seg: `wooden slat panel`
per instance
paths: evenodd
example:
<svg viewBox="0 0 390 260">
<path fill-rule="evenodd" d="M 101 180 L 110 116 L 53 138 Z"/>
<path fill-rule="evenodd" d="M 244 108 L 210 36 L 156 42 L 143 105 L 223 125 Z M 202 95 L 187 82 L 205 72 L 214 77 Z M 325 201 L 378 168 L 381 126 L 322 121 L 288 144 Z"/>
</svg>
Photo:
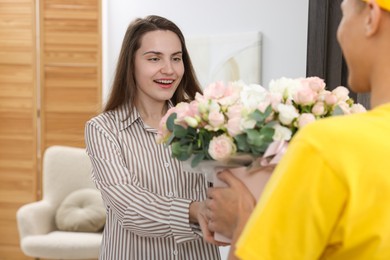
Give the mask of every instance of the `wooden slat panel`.
<svg viewBox="0 0 390 260">
<path fill-rule="evenodd" d="M 59 144 L 84 147 L 84 126 L 86 121 L 100 110 L 101 102 L 101 0 L 40 0 L 40 26 L 35 24 L 36 0 L 0 0 L 0 170 L 0 240 L 0 260 L 32 259 L 23 255 L 19 247 L 19 240 L 15 218 L 17 209 L 24 204 L 34 201 L 39 197 L 41 176 L 39 169 L 41 154 L 49 146 Z M 40 29 L 40 57 L 36 51 L 36 38 L 37 25 Z M 42 95 L 37 97 L 37 63 L 41 72 L 39 91 Z M 37 127 L 39 115 L 38 108 L 41 108 L 40 134 L 38 139 Z M 39 155 L 37 151 L 39 138 L 41 142 Z"/>
<path fill-rule="evenodd" d="M 37 196 L 37 138 L 36 125 L 37 127 L 36 85 L 35 0 L 0 0 L 0 133 L 0 251 L 0 259 L 7 260 L 32 259 L 23 255 L 19 247 L 19 237 L 16 222 L 16 211 L 22 205 L 36 200 Z"/>
<path fill-rule="evenodd" d="M 8 235 L 6 236 L 0 236 L 0 245 L 11 246 L 11 247 L 16 246 L 18 245 L 19 239 L 18 233 L 14 230 L 16 226 L 16 221 L 15 219 L 11 221 L 0 221 L 0 230 Z M 12 211 L 15 211 L 15 208 L 13 208 Z M 3 259 L 5 258 L 0 258 Z M 12 259 L 14 258 L 9 258 Z"/>
<path fill-rule="evenodd" d="M 100 0 L 85 0 L 81 1 L 71 0 L 47 0 L 42 2 L 41 8 L 42 36 L 42 64 L 43 78 L 42 101 L 42 150 L 51 145 L 60 144 L 84 147 L 84 127 L 86 121 L 99 112 L 101 104 L 101 51 Z"/>
<path fill-rule="evenodd" d="M 98 77 L 99 72 L 98 67 L 82 67 L 78 65 L 74 64 L 69 64 L 71 65 L 61 67 L 57 66 L 48 66 L 45 70 L 45 88 L 60 88 L 64 87 L 73 88 L 91 88 L 96 90 L 97 86 L 96 78 Z"/>
<path fill-rule="evenodd" d="M 45 19 L 60 19 L 79 20 L 77 19 L 92 20 L 99 21 L 100 13 L 100 0 L 85 0 L 81 1 L 75 0 L 66 0 L 68 1 L 60 0 L 49 0 L 51 1 L 46 0 L 43 7 L 45 12 L 43 13 Z"/>
<path fill-rule="evenodd" d="M 0 251 L 1 259 L 4 260 L 31 260 L 34 258 L 27 257 L 23 254 L 18 246 L 9 246 L 0 244 Z"/>
<path fill-rule="evenodd" d="M 2 0 L 1 2 L 0 0 L 0 14 L 19 14 L 30 15 L 35 11 L 31 8 L 32 6 L 33 1 L 29 0 L 22 1 L 18 0 L 12 1 L 13 0 L 7 1 Z"/>
<path fill-rule="evenodd" d="M 46 118 L 46 132 L 45 141 L 48 146 L 57 144 L 60 142 L 66 145 L 81 147 L 85 147 L 84 138 L 84 131 L 85 123 L 92 115 L 85 113 L 58 113 L 54 112 L 52 113 L 47 113 Z"/>
</svg>

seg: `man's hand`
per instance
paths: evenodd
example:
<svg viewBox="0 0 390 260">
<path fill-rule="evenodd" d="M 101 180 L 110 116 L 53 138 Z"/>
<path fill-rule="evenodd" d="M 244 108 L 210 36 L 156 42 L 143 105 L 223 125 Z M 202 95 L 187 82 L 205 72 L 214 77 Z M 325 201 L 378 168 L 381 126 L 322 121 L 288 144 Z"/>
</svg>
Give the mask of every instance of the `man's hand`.
<svg viewBox="0 0 390 260">
<path fill-rule="evenodd" d="M 231 239 L 240 221 L 240 223 L 246 222 L 253 210 L 256 204 L 256 200 L 246 186 L 229 171 L 227 170 L 218 173 L 218 178 L 227 184 L 227 188 L 209 188 L 207 193 L 208 197 L 206 201 L 208 230 L 211 232 L 217 232 Z"/>
</svg>

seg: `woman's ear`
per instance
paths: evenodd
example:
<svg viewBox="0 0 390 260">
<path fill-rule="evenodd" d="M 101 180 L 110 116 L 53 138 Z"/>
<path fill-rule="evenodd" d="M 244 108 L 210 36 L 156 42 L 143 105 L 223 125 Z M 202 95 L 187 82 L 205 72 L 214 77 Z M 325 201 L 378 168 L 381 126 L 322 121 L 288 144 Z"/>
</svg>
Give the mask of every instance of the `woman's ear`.
<svg viewBox="0 0 390 260">
<path fill-rule="evenodd" d="M 365 28 L 366 36 L 370 37 L 371 36 L 373 35 L 378 31 L 382 13 L 382 11 L 380 7 L 376 2 L 375 0 L 369 0 L 367 4 L 368 12 L 365 23 Z"/>
</svg>

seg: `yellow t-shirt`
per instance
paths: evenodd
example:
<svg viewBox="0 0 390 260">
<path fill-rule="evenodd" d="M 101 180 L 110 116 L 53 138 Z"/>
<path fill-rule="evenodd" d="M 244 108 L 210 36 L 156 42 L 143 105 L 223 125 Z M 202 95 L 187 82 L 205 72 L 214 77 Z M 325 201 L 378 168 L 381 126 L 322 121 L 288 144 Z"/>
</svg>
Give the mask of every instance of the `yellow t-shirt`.
<svg viewBox="0 0 390 260">
<path fill-rule="evenodd" d="M 236 254 L 242 259 L 309 260 L 319 259 L 360 260 L 390 259 L 390 103 L 365 113 L 324 119 L 308 125 L 298 133 L 290 144 L 288 150 L 275 170 L 255 210 L 245 228 L 237 244 Z"/>
</svg>

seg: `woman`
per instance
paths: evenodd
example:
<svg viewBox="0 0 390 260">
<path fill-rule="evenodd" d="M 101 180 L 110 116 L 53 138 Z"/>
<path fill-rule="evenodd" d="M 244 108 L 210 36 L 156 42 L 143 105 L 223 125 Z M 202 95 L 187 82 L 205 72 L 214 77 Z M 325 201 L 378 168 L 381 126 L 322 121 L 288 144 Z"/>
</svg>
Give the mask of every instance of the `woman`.
<svg viewBox="0 0 390 260">
<path fill-rule="evenodd" d="M 194 73 L 182 33 L 176 25 L 167 19 L 156 16 L 149 16 L 144 19 L 137 19 L 130 24 L 125 35 L 110 96 L 103 113 L 87 122 L 85 135 L 87 150 L 93 165 L 93 179 L 97 187 L 101 192 L 106 208 L 107 216 L 100 255 L 100 259 L 118 260 L 124 259 L 220 259 L 218 248 L 205 242 L 200 235 L 199 222 L 204 227 L 208 226 L 203 220 L 205 206 L 204 202 L 207 185 L 205 178 L 200 174 L 191 174 L 183 173 L 180 163 L 171 157 L 170 149 L 156 143 L 157 128 L 162 117 L 171 106 L 183 101 L 193 100 L 196 92 L 201 92 Z"/>
</svg>

